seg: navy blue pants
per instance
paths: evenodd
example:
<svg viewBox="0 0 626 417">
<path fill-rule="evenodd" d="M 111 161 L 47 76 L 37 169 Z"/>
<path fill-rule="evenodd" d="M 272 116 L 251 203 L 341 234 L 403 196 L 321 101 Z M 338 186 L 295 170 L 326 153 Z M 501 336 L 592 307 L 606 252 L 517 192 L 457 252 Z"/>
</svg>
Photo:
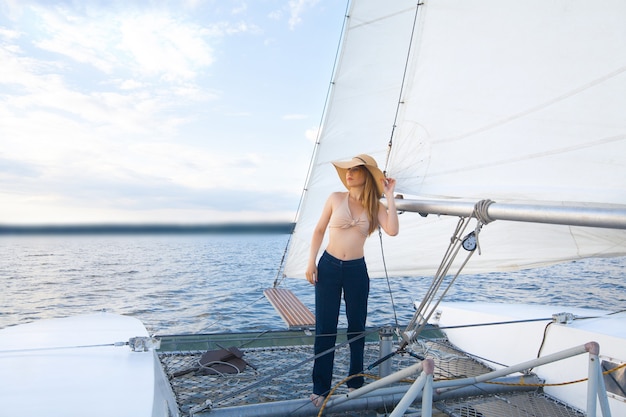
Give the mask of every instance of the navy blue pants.
<svg viewBox="0 0 626 417">
<path fill-rule="evenodd" d="M 334 257 L 325 251 L 318 262 L 318 280 L 315 286 L 315 299 L 316 333 L 314 348 L 315 355 L 334 347 L 336 342 L 336 337 L 341 300 L 343 294 L 348 325 L 348 339 L 364 333 L 367 315 L 367 306 L 369 291 L 369 278 L 365 262 L 363 258 L 355 260 L 343 261 Z M 315 359 L 312 376 L 313 382 L 313 393 L 319 395 L 327 395 L 331 388 L 334 359 L 334 351 Z M 360 338 L 350 344 L 350 363 L 349 376 L 363 372 L 365 338 Z M 364 382 L 364 377 L 355 377 L 346 382 L 349 388 L 360 388 Z"/>
</svg>

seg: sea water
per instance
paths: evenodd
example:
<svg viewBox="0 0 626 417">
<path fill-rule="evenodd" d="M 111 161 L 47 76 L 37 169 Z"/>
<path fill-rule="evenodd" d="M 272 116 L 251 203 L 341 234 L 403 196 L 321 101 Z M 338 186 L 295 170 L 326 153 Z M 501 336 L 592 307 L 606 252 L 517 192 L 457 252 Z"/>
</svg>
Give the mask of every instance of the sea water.
<svg viewBox="0 0 626 417">
<path fill-rule="evenodd" d="M 313 311 L 313 287 L 302 279 L 281 279 L 278 273 L 289 235 L 285 234 L 207 234 L 82 235 L 0 236 L 0 328 L 42 319 L 105 311 L 132 316 L 142 320 L 151 333 L 167 334 L 227 332 L 285 329 L 285 325 L 263 294 L 264 289 L 272 287 L 278 278 L 280 287 L 290 289 Z M 527 271 L 460 276 L 446 297 L 446 301 L 478 301 L 536 303 L 617 310 L 626 309 L 626 258 L 584 260 Z M 391 277 L 371 280 L 368 325 L 406 324 L 414 314 L 414 301 L 421 301 L 433 277 Z M 342 314 L 340 325 L 346 325 Z"/>
</svg>

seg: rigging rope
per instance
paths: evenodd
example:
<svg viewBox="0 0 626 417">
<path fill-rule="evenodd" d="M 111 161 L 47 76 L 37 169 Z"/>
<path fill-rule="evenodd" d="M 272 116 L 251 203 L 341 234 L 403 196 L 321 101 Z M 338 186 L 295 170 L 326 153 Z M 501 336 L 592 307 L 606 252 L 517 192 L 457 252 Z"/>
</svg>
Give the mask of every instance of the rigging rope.
<svg viewBox="0 0 626 417">
<path fill-rule="evenodd" d="M 485 381 L 486 384 L 502 385 L 513 386 L 521 386 L 544 387 L 553 387 L 569 385 L 583 382 L 588 381 L 589 377 L 587 377 L 576 380 L 574 380 L 557 383 L 526 383 L 522 382 L 518 383 L 512 383 L 496 381 Z M 626 367 L 626 363 L 602 372 L 602 375 L 608 375 Z"/>
<path fill-rule="evenodd" d="M 226 394 L 212 402 L 202 404 L 195 409 L 194 410 L 195 413 L 199 412 L 211 407 L 213 403 L 219 403 L 227 399 L 235 397 L 255 387 L 265 383 L 277 377 L 295 369 L 322 356 L 335 351 L 337 349 L 362 338 L 363 338 L 372 333 L 377 332 L 381 329 L 377 328 L 362 333 L 322 352 L 316 355 L 307 358 L 297 363 L 275 372 L 232 393 Z"/>
<path fill-rule="evenodd" d="M 405 89 L 406 79 L 410 60 L 411 52 L 413 45 L 414 36 L 417 23 L 418 13 L 420 9 L 421 3 L 418 3 L 415 10 L 409 44 L 406 53 L 406 58 L 402 78 L 400 85 L 399 94 L 397 102 L 396 109 L 388 143 L 386 157 L 383 169 L 383 173 L 386 178 L 387 174 L 387 170 L 393 145 L 393 140 L 400 110 L 403 101 L 402 97 Z M 382 260 L 392 307 L 396 329 L 396 333 L 399 333 L 399 327 L 396 308 L 391 287 L 387 268 L 385 260 L 383 242 L 380 226 L 378 229 Z M 391 196 L 386 196 L 386 198 L 395 198 L 393 195 Z"/>
<path fill-rule="evenodd" d="M 321 129 L 326 114 L 326 110 L 329 104 L 332 88 L 334 84 L 334 80 L 336 69 L 338 64 L 342 40 L 346 30 L 346 24 L 349 18 L 348 12 L 351 1 L 346 1 L 346 6 L 344 14 L 345 17 L 340 31 L 341 35 L 336 50 L 331 73 L 331 77 L 324 102 L 319 124 L 320 128 L 318 130 L 306 175 L 304 185 L 296 211 L 294 218 L 294 225 L 297 221 L 308 189 L 307 187 L 311 176 L 316 154 L 320 143 Z M 283 255 L 279 264 L 274 282 L 272 287 L 277 287 L 285 277 L 284 274 L 281 274 L 284 269 L 284 262 L 295 228 L 290 233 L 285 247 Z"/>
<path fill-rule="evenodd" d="M 388 166 L 390 156 L 393 143 L 393 139 L 397 125 L 397 121 L 399 116 L 401 106 L 404 102 L 403 97 L 406 82 L 406 78 L 410 61 L 411 53 L 415 36 L 415 31 L 420 8 L 423 3 L 418 3 L 415 8 L 415 12 L 410 37 L 410 39 L 406 53 L 406 57 L 399 93 L 397 104 L 388 145 L 388 150 L 383 172 L 386 174 L 386 170 Z"/>
<path fill-rule="evenodd" d="M 379 238 L 380 242 L 382 260 L 389 294 L 393 312 L 396 331 L 399 331 L 399 325 L 397 315 L 396 308 L 393 296 L 393 292 L 391 288 L 389 277 L 384 254 L 383 245 L 382 232 L 380 227 L 378 227 Z"/>
<path fill-rule="evenodd" d="M 489 199 L 485 199 L 487 200 L 482 200 L 476 203 L 474 209 L 473 215 L 476 217 L 479 222 L 485 225 L 495 220 L 489 216 L 488 210 L 490 206 L 495 202 Z"/>
<path fill-rule="evenodd" d="M 472 215 L 468 217 L 460 218 L 450 239 L 450 243 L 430 286 L 425 295 L 421 303 L 407 327 L 401 334 L 403 341 L 400 346 L 399 351 L 403 350 L 411 341 L 416 340 L 418 335 L 423 329 L 435 311 L 441 301 L 445 296 L 476 250 L 470 249 L 465 259 L 459 267 L 455 275 L 450 280 L 442 290 L 442 286 L 460 250 L 463 245 L 463 241 L 472 234 L 476 241 L 476 247 L 480 254 L 479 235 L 483 225 L 494 220 L 488 214 L 488 208 L 494 202 L 490 200 L 481 200 L 475 204 Z M 477 222 L 475 229 L 463 239 L 463 236 L 473 217 L 476 218 Z"/>
</svg>

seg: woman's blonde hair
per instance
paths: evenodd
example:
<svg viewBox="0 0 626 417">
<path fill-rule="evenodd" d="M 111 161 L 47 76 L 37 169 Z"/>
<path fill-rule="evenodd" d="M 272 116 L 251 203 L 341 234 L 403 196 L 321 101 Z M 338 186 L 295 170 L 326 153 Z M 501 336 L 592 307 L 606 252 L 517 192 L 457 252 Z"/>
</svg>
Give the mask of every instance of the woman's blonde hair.
<svg viewBox="0 0 626 417">
<path fill-rule="evenodd" d="M 374 177 L 370 171 L 366 169 L 362 169 L 365 173 L 365 182 L 363 190 L 362 201 L 363 207 L 365 208 L 369 222 L 369 226 L 368 235 L 371 235 L 378 227 L 378 214 L 380 205 L 379 201 L 382 196 L 379 191 Z"/>
</svg>

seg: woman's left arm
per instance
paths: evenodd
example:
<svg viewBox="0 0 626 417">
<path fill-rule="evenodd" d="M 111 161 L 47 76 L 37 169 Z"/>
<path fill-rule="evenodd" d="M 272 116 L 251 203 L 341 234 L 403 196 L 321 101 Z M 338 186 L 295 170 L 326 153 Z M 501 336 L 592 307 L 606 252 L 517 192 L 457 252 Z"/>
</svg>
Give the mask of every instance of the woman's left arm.
<svg viewBox="0 0 626 417">
<path fill-rule="evenodd" d="M 397 211 L 395 203 L 394 192 L 396 180 L 392 178 L 385 178 L 383 184 L 384 192 L 387 202 L 387 208 L 381 202 L 378 217 L 379 224 L 388 235 L 395 236 L 399 233 L 399 224 Z"/>
</svg>

